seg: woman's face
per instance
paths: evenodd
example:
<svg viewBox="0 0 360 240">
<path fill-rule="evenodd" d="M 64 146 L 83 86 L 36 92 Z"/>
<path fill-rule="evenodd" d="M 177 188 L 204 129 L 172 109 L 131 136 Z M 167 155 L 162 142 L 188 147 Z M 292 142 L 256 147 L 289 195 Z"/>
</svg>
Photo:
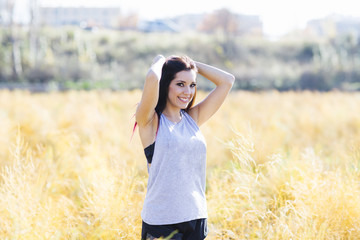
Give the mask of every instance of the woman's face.
<svg viewBox="0 0 360 240">
<path fill-rule="evenodd" d="M 195 93 L 196 87 L 196 72 L 192 70 L 183 70 L 185 71 L 178 72 L 175 77 L 171 82 L 169 86 L 169 89 L 167 103 L 166 107 L 170 107 L 174 108 L 185 109 L 191 101 Z"/>
</svg>

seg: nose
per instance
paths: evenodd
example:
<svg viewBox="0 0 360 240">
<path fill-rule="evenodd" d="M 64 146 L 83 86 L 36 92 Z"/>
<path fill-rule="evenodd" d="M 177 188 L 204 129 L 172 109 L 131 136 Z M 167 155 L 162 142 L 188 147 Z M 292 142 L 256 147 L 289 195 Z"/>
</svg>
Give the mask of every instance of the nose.
<svg viewBox="0 0 360 240">
<path fill-rule="evenodd" d="M 192 90 L 190 86 L 186 86 L 184 89 L 184 94 L 186 94 L 190 95 L 192 92 Z"/>
</svg>

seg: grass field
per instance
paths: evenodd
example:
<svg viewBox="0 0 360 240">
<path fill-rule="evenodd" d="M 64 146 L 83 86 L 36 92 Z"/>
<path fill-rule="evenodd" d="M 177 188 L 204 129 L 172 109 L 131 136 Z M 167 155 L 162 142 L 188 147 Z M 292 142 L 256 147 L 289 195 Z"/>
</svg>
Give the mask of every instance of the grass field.
<svg viewBox="0 0 360 240">
<path fill-rule="evenodd" d="M 209 239 L 360 239 L 360 93 L 265 92 L 261 93 L 233 92 L 218 113 L 201 128 L 206 138 L 208 147 L 207 170 L 207 193 L 209 217 Z M 0 239 L 140 239 L 141 223 L 140 214 L 146 191 L 147 175 L 146 162 L 137 132 L 130 142 L 134 120 L 135 105 L 140 99 L 141 91 L 123 92 L 76 92 L 36 94 L 20 91 L 1 90 L 0 95 Z M 199 99 L 205 95 L 201 92 Z"/>
</svg>

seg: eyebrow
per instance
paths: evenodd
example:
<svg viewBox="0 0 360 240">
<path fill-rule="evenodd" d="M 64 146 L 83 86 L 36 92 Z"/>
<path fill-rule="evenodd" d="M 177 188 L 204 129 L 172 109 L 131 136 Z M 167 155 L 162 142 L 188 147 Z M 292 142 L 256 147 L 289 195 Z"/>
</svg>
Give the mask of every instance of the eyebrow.
<svg viewBox="0 0 360 240">
<path fill-rule="evenodd" d="M 175 82 L 180 83 L 186 83 L 186 81 L 182 80 L 175 80 Z M 196 81 L 192 81 L 194 82 L 191 82 L 191 84 L 194 83 L 196 83 Z"/>
</svg>

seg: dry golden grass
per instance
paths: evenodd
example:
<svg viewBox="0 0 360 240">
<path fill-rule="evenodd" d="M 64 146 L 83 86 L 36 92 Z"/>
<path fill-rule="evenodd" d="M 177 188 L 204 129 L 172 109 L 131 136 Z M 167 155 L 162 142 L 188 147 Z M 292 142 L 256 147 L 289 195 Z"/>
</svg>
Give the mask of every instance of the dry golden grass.
<svg viewBox="0 0 360 240">
<path fill-rule="evenodd" d="M 207 188 L 210 233 L 208 239 L 360 239 L 360 93 L 327 93 L 281 93 L 275 92 L 259 93 L 233 92 L 221 109 L 202 129 L 208 143 Z M 135 105 L 139 100 L 141 92 L 77 92 L 36 94 L 20 91 L 0 91 L 0 239 L 140 239 L 141 223 L 140 213 L 145 195 L 147 178 L 146 162 L 137 132 L 130 143 Z"/>
</svg>

